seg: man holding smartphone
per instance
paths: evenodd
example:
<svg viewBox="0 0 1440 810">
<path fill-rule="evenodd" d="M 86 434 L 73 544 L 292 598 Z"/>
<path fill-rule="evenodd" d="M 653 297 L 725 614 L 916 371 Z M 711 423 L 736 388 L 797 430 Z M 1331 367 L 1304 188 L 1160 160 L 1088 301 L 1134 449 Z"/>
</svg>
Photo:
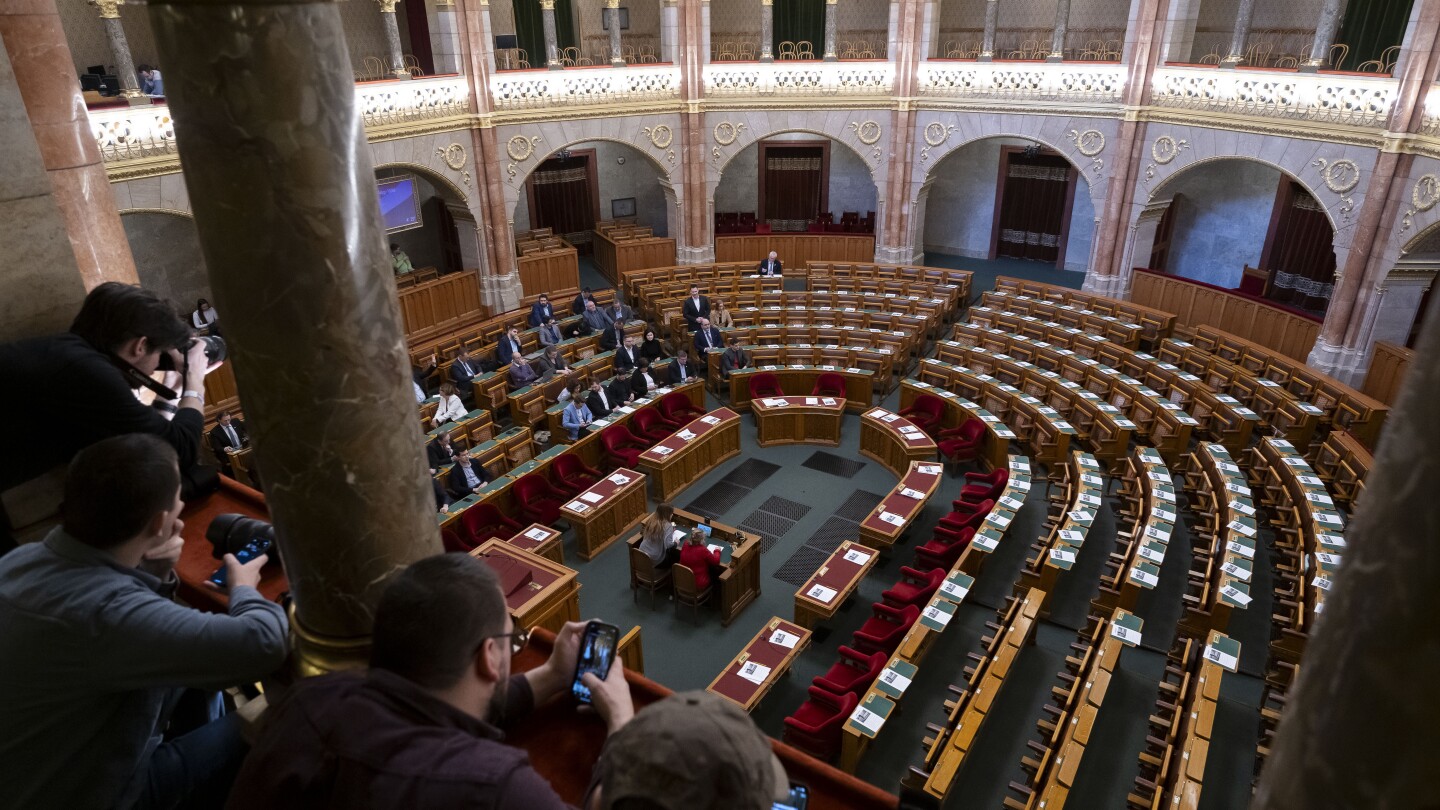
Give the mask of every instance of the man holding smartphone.
<svg viewBox="0 0 1440 810">
<path fill-rule="evenodd" d="M 395 576 L 385 588 L 375 613 L 369 673 L 341 673 L 308 679 L 296 685 L 267 712 L 265 726 L 238 778 L 228 808 L 276 810 L 329 807 L 423 810 L 429 808 L 495 808 L 499 810 L 558 810 L 567 806 L 530 764 L 523 750 L 504 744 L 502 727 L 520 724 L 535 705 L 570 694 L 585 623 L 569 622 L 557 634 L 553 652 L 545 664 L 518 675 L 511 673 L 511 656 L 523 648 L 528 632 L 516 630 L 495 573 L 486 562 L 466 554 L 444 554 L 420 560 Z M 595 711 L 614 735 L 635 713 L 621 663 L 615 661 L 603 679 L 588 671 L 581 676 Z"/>
</svg>

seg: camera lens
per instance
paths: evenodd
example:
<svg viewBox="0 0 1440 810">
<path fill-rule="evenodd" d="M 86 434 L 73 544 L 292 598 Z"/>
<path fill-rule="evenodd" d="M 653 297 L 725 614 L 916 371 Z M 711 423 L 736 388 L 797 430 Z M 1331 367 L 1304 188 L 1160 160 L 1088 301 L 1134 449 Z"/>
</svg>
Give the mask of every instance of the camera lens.
<svg viewBox="0 0 1440 810">
<path fill-rule="evenodd" d="M 234 554 L 256 539 L 263 538 L 275 545 L 275 532 L 272 524 L 236 513 L 225 513 L 215 517 L 206 529 L 206 538 L 213 546 L 212 554 L 217 559 L 222 559 L 226 553 Z"/>
<path fill-rule="evenodd" d="M 216 336 L 203 336 L 196 339 L 203 343 L 205 347 L 205 353 L 208 360 L 211 364 L 225 360 L 227 355 L 227 346 L 225 341 L 222 337 Z"/>
</svg>

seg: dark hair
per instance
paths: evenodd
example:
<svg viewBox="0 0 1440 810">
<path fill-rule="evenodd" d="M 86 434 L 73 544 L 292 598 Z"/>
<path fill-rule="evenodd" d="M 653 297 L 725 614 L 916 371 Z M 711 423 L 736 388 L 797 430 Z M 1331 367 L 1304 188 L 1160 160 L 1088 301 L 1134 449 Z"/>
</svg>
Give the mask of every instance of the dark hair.
<svg viewBox="0 0 1440 810">
<path fill-rule="evenodd" d="M 206 307 L 210 306 L 208 300 L 203 298 L 198 298 L 196 306 L 198 311 L 202 306 Z"/>
<path fill-rule="evenodd" d="M 503 633 L 507 609 L 498 578 L 488 564 L 470 555 L 450 553 L 433 556 L 414 563 L 394 577 L 382 593 L 374 617 L 371 666 L 393 672 L 427 689 L 445 689 L 460 680 L 486 636 Z"/>
<path fill-rule="evenodd" d="M 731 346 L 735 346 L 739 344 L 739 339 L 735 337 L 731 337 L 727 343 Z"/>
<path fill-rule="evenodd" d="M 153 67 L 147 64 L 142 63 L 136 67 L 137 72 L 143 72 L 150 71 L 154 69 Z"/>
<path fill-rule="evenodd" d="M 542 294 L 539 294 L 539 299 L 543 299 L 548 300 L 548 294 L 544 293 L 540 293 Z"/>
<path fill-rule="evenodd" d="M 69 330 L 101 351 L 113 351 L 125 342 L 138 337 L 148 338 L 152 350 L 166 350 L 183 346 L 191 336 L 191 330 L 172 305 L 155 294 L 138 286 L 114 282 L 106 282 L 91 290 L 87 295 Z"/>
<path fill-rule="evenodd" d="M 63 527 L 66 533 L 85 544 L 102 550 L 111 548 L 138 535 L 157 514 L 172 506 L 181 486 L 177 454 L 164 440 L 149 434 L 123 434 L 104 439 L 80 451 L 71 461 L 67 473 L 61 510 Z"/>
<path fill-rule="evenodd" d="M 395 250 L 399 249 L 400 246 L 396 243 L 390 243 L 389 247 L 392 251 Z"/>
</svg>

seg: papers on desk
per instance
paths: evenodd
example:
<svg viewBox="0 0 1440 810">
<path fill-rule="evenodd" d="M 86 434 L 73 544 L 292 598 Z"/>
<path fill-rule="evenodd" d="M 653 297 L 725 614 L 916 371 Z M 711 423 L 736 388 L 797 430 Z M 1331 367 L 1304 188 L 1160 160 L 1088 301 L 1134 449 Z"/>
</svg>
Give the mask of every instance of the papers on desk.
<svg viewBox="0 0 1440 810">
<path fill-rule="evenodd" d="M 1139 632 L 1123 626 L 1118 622 L 1112 622 L 1110 635 L 1128 646 L 1137 646 L 1141 644 L 1142 634 Z"/>
<path fill-rule="evenodd" d="M 589 505 L 577 500 L 569 503 L 565 507 L 571 510 L 582 513 L 590 509 Z"/>
<path fill-rule="evenodd" d="M 747 661 L 740 669 L 737 674 L 746 680 L 759 685 L 763 685 L 767 680 L 772 670 L 771 668 L 752 661 Z"/>
<path fill-rule="evenodd" d="M 1007 496 L 1002 496 L 999 502 L 1001 505 L 1013 511 L 1017 511 L 1022 508 L 1024 504 L 1022 500 Z"/>
<path fill-rule="evenodd" d="M 708 415 L 701 417 L 700 421 L 712 425 L 718 424 L 721 420 L 719 418 L 712 415 Z"/>
<path fill-rule="evenodd" d="M 676 434 L 683 440 L 688 441 L 693 440 L 697 435 L 688 429 L 683 429 Z"/>
<path fill-rule="evenodd" d="M 907 436 L 912 435 L 919 434 L 921 430 L 911 425 L 903 425 L 897 428 L 899 432 Z"/>
<path fill-rule="evenodd" d="M 1311 583 L 1312 586 L 1327 592 L 1331 589 L 1331 580 L 1322 576 L 1316 576 Z"/>
<path fill-rule="evenodd" d="M 1248 538 L 1253 538 L 1257 533 L 1256 529 L 1248 526 L 1238 520 L 1233 520 L 1225 527 L 1240 534 Z"/>
<path fill-rule="evenodd" d="M 1250 493 L 1248 486 L 1231 481 L 1227 481 L 1225 484 L 1225 490 L 1231 492 L 1244 495 L 1248 497 Z"/>
<path fill-rule="evenodd" d="M 1163 563 L 1164 559 L 1163 546 L 1161 550 L 1157 550 L 1152 544 L 1141 544 L 1138 550 L 1139 556 L 1158 565 Z"/>
<path fill-rule="evenodd" d="M 1030 466 L 1027 460 L 1023 459 L 1011 459 L 1009 466 L 1011 471 L 1021 473 L 1030 473 Z"/>
<path fill-rule="evenodd" d="M 1074 530 L 1059 530 L 1058 537 L 1067 543 L 1077 546 L 1083 544 L 1086 536 L 1085 533 Z"/>
<path fill-rule="evenodd" d="M 1099 463 L 1092 457 L 1082 455 L 1077 457 L 1078 464 L 1082 467 L 1094 469 L 1099 469 Z"/>
<path fill-rule="evenodd" d="M 882 671 L 879 677 L 879 681 L 902 695 L 910 684 L 912 679 L 903 675 L 888 667 Z"/>
<path fill-rule="evenodd" d="M 1060 564 L 1069 565 L 1073 564 L 1076 556 L 1074 552 L 1063 548 L 1055 548 L 1050 551 L 1050 558 L 1054 561 Z"/>
<path fill-rule="evenodd" d="M 1242 608 L 1247 606 L 1253 600 L 1249 595 L 1232 586 L 1226 586 L 1220 590 L 1222 595 L 1239 605 Z"/>
<path fill-rule="evenodd" d="M 674 451 L 670 447 L 662 445 L 656 445 L 653 449 L 656 453 L 663 456 L 669 454 Z"/>
<path fill-rule="evenodd" d="M 1238 659 L 1234 656 L 1224 652 L 1213 646 L 1207 646 L 1203 654 L 1205 659 L 1219 665 L 1227 670 L 1234 672 L 1238 670 Z"/>
<path fill-rule="evenodd" d="M 975 534 L 970 544 L 988 553 L 994 551 L 998 546 L 998 540 L 982 531 Z"/>
<path fill-rule="evenodd" d="M 837 404 L 837 400 L 832 397 L 825 397 L 821 399 L 821 402 L 824 406 L 831 407 L 835 406 Z"/>
<path fill-rule="evenodd" d="M 808 590 L 805 595 L 808 597 L 827 604 L 834 599 L 838 592 L 836 590 L 817 583 Z"/>
<path fill-rule="evenodd" d="M 1341 518 L 1338 514 L 1324 513 L 1318 512 L 1314 514 L 1314 520 L 1319 523 L 1336 526 L 1342 526 L 1343 522 Z"/>
<path fill-rule="evenodd" d="M 1228 504 L 1229 508 L 1236 511 L 1245 516 L 1253 516 L 1257 513 L 1253 507 L 1239 500 L 1231 500 Z"/>
<path fill-rule="evenodd" d="M 922 617 L 944 628 L 953 617 L 953 613 L 942 610 L 932 604 L 922 612 Z M 951 609 L 953 612 L 953 605 Z"/>
<path fill-rule="evenodd" d="M 1172 504 L 1176 502 L 1175 494 L 1171 491 L 1163 489 L 1155 489 L 1154 495 L 1161 500 Z"/>
<path fill-rule="evenodd" d="M 1155 525 L 1151 525 L 1146 527 L 1144 534 L 1148 537 L 1162 543 L 1168 543 L 1172 533 Z"/>
<path fill-rule="evenodd" d="M 886 511 L 882 509 L 878 516 L 880 520 L 898 527 L 903 527 L 906 521 L 903 516 Z"/>
<path fill-rule="evenodd" d="M 916 472 L 926 475 L 940 475 L 942 471 L 941 465 L 931 464 L 923 464 L 916 467 Z"/>
<path fill-rule="evenodd" d="M 1145 571 L 1137 566 L 1130 569 L 1130 577 L 1136 581 L 1139 582 L 1149 588 L 1154 588 L 1158 583 L 1158 577 Z"/>
<path fill-rule="evenodd" d="M 523 535 L 535 541 L 544 541 L 549 537 L 549 533 L 544 530 L 544 529 L 536 527 L 528 530 Z"/>
<path fill-rule="evenodd" d="M 715 544 L 707 544 L 707 550 L 713 553 L 723 553 L 724 549 L 722 546 Z"/>
<path fill-rule="evenodd" d="M 788 405 L 788 401 L 781 398 L 766 398 L 761 401 L 766 407 L 782 407 Z"/>
<path fill-rule="evenodd" d="M 1222 472 L 1233 475 L 1237 475 L 1241 473 L 1241 469 L 1233 463 L 1223 462 L 1217 462 L 1217 466 Z"/>
<path fill-rule="evenodd" d="M 1077 501 L 1081 504 L 1087 506 L 1099 507 L 1102 502 L 1099 497 L 1083 492 L 1077 495 Z"/>
<path fill-rule="evenodd" d="M 851 715 L 850 720 L 868 731 L 873 735 L 878 733 L 885 723 L 885 718 L 862 706 L 858 706 Z"/>
<path fill-rule="evenodd" d="M 858 565 L 863 565 L 870 560 L 871 555 L 853 548 L 847 551 L 843 557 L 845 561 Z"/>
<path fill-rule="evenodd" d="M 1084 484 L 1100 487 L 1104 487 L 1104 480 L 1102 477 L 1090 474 L 1081 474 L 1080 479 Z"/>
<path fill-rule="evenodd" d="M 805 397 L 805 404 L 810 406 L 814 406 L 819 404 L 819 397 Z"/>
<path fill-rule="evenodd" d="M 769 638 L 770 643 L 789 649 L 793 649 L 798 642 L 799 637 L 779 629 L 776 629 Z"/>
<path fill-rule="evenodd" d="M 943 595 L 957 601 L 963 600 L 968 593 L 969 588 L 958 583 L 948 578 L 942 585 L 940 590 Z"/>
<path fill-rule="evenodd" d="M 593 504 L 601 502 L 604 498 L 602 496 L 591 492 L 584 492 L 579 497 L 585 501 Z"/>
<path fill-rule="evenodd" d="M 1329 496 L 1321 493 L 1310 492 L 1306 492 L 1305 496 L 1308 501 L 1328 506 L 1333 506 L 1334 502 Z"/>
<path fill-rule="evenodd" d="M 1228 562 L 1221 566 L 1223 572 L 1243 582 L 1249 582 L 1252 573 L 1241 566 L 1234 563 Z"/>
<path fill-rule="evenodd" d="M 881 412 L 878 416 L 879 419 L 888 423 L 892 423 L 899 418 L 897 414 L 886 412 Z"/>
<path fill-rule="evenodd" d="M 1233 541 L 1229 541 L 1226 546 L 1227 551 L 1247 559 L 1253 559 L 1254 555 L 1254 549 L 1243 544 Z"/>
<path fill-rule="evenodd" d="M 1176 518 L 1176 514 L 1177 513 L 1156 507 L 1158 508 L 1153 508 L 1151 514 L 1155 517 L 1170 523 L 1173 524 Z"/>
<path fill-rule="evenodd" d="M 1307 486 L 1320 487 L 1324 486 L 1323 481 L 1317 477 L 1309 475 L 1298 475 L 1297 480 L 1302 484 Z"/>
<path fill-rule="evenodd" d="M 633 479 L 620 473 L 615 473 L 610 476 L 608 480 L 618 485 L 623 485 L 628 483 Z"/>
<path fill-rule="evenodd" d="M 1325 533 L 1317 533 L 1316 537 L 1318 544 L 1336 548 L 1343 548 L 1347 545 L 1343 537 L 1336 535 Z"/>
<path fill-rule="evenodd" d="M 908 487 L 901 488 L 900 494 L 907 498 L 914 500 L 923 500 L 926 498 L 926 494 Z"/>
<path fill-rule="evenodd" d="M 1088 524 L 1094 520 L 1094 514 L 1089 511 L 1081 509 L 1069 511 L 1067 514 L 1070 519 L 1076 522 Z"/>
</svg>

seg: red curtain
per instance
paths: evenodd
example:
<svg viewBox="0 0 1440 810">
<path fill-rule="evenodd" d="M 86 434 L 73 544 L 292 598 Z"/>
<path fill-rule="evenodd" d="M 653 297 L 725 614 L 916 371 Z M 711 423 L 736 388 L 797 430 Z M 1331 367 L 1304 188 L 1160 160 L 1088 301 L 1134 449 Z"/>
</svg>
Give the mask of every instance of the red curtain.
<svg viewBox="0 0 1440 810">
<path fill-rule="evenodd" d="M 1288 202 L 1283 203 L 1270 251 L 1267 270 L 1271 273 L 1267 297 L 1280 303 L 1323 315 L 1332 293 L 1336 263 L 1333 247 L 1333 229 L 1320 204 L 1298 183 L 1288 181 L 1291 185 Z"/>
<path fill-rule="evenodd" d="M 764 217 L 774 231 L 805 231 L 809 222 L 815 219 L 819 214 L 823 167 L 823 147 L 778 147 L 770 146 L 766 150 Z"/>
<path fill-rule="evenodd" d="M 588 243 L 594 224 L 594 213 L 587 169 L 588 155 L 565 158 L 552 158 L 545 161 L 534 173 L 531 188 L 535 211 L 532 228 L 550 227 L 553 233 L 561 236 L 572 244 Z"/>
<path fill-rule="evenodd" d="M 1064 218 L 1071 165 L 1062 157 L 1042 154 L 1033 155 L 1009 153 L 1002 197 L 997 255 L 1054 263 L 1058 258 L 1064 226 Z"/>
</svg>

